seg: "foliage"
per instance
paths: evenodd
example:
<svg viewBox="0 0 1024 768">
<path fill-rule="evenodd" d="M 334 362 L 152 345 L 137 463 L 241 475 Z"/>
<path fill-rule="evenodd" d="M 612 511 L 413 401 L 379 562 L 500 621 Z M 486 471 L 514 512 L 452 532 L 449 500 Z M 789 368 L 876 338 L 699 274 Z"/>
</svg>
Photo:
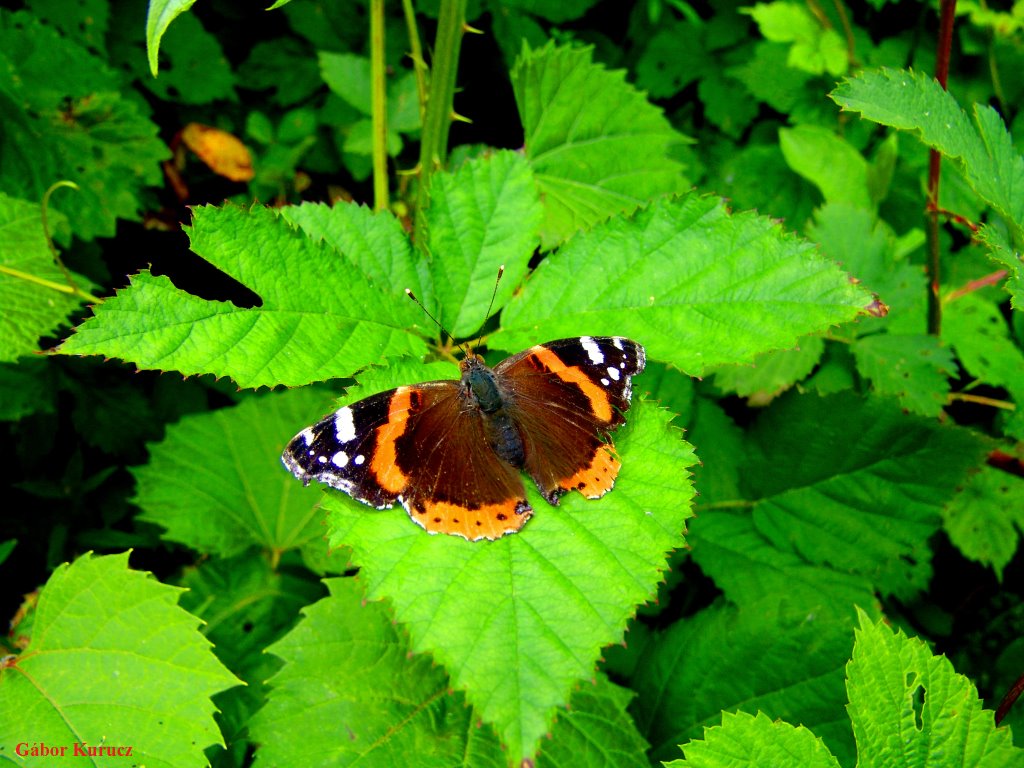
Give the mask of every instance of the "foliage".
<svg viewBox="0 0 1024 768">
<path fill-rule="evenodd" d="M 0 665 L 0 760 L 50 765 L 40 746 L 132 747 L 138 764 L 540 766 L 953 764 L 1020 765 L 1022 708 L 990 712 L 1022 673 L 1024 440 L 1024 156 L 1022 149 L 1024 26 L 1012 12 L 969 3 L 958 18 L 948 90 L 936 82 L 935 16 L 884 2 L 825 4 L 450 0 L 409 4 L 279 2 L 266 12 L 234 3 L 151 2 L 147 16 L 120 0 L 90 0 L 74 7 L 37 0 L 0 13 L 0 399 L 6 496 L 0 551 L 12 627 Z M 339 492 L 299 484 L 277 459 L 290 437 L 335 407 L 399 385 L 457 377 L 457 351 L 480 351 L 490 364 L 541 341 L 580 335 L 625 335 L 645 345 L 648 360 L 614 444 L 623 466 L 613 491 L 595 501 L 571 493 L 553 507 L 527 488 L 535 514 L 518 534 L 481 542 L 425 534 L 400 507 L 376 511 Z M 220 177 L 216 142 L 193 156 L 189 135 L 220 135 L 252 179 Z"/>
</svg>

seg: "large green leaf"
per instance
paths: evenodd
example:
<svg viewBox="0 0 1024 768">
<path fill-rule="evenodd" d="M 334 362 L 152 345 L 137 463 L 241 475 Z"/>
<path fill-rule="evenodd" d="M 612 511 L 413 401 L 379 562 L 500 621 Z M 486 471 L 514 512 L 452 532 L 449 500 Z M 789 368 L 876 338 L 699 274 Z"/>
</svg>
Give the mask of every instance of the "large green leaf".
<svg viewBox="0 0 1024 768">
<path fill-rule="evenodd" d="M 861 399 L 850 392 L 827 397 L 811 395 L 784 398 L 764 414 L 749 434 L 747 463 L 741 467 L 740 476 L 748 498 L 754 499 L 753 520 L 757 530 L 779 549 L 795 554 L 808 562 L 869 577 L 880 591 L 907 597 L 924 588 L 931 573 L 928 538 L 940 528 L 940 509 L 950 501 L 969 471 L 983 463 L 986 443 L 971 431 L 904 414 L 896 404 L 877 398 Z"/>
<path fill-rule="evenodd" d="M 0 319 L 0 361 L 11 361 L 39 350 L 39 337 L 55 330 L 83 300 L 72 294 L 63 274 L 54 261 L 43 231 L 40 206 L 10 197 L 0 191 L 0 306 L 4 307 Z M 83 280 L 78 285 L 88 289 L 88 283 Z M 39 284 L 40 280 L 50 284 Z"/>
<path fill-rule="evenodd" d="M 505 272 L 494 301 L 494 311 L 498 310 L 509 300 L 526 273 L 529 261 L 538 245 L 542 212 L 530 167 L 520 155 L 507 151 L 469 161 L 452 174 L 433 175 L 428 213 L 430 264 L 434 293 L 441 311 L 440 319 L 447 331 L 458 337 L 474 334 L 482 326 L 494 290 L 499 266 L 504 265 Z"/>
<path fill-rule="evenodd" d="M 803 724 L 816 732 L 840 755 L 853 758 L 853 744 L 845 711 L 844 670 L 851 651 L 852 610 L 842 618 L 830 612 L 808 612 L 803 605 L 787 605 L 785 594 L 739 610 L 719 603 L 675 624 L 650 642 L 632 684 L 639 695 L 633 708 L 640 729 L 652 743 L 651 758 L 666 761 L 678 755 L 677 745 L 701 737 L 703 730 L 718 723 L 723 711 L 761 712 L 769 716 Z"/>
<path fill-rule="evenodd" d="M 625 82 L 625 71 L 609 71 L 592 61 L 592 48 L 577 49 L 550 44 L 536 51 L 525 47 L 512 71 L 512 82 L 525 136 L 525 153 L 535 171 L 545 210 L 542 238 L 548 248 L 615 213 L 632 211 L 654 197 L 687 188 L 680 164 L 671 158 L 670 149 L 686 139 L 674 131 L 660 110 L 648 102 L 644 94 Z"/>
<path fill-rule="evenodd" d="M 138 219 L 141 188 L 161 183 L 160 161 L 169 156 L 169 150 L 157 136 L 157 126 L 141 112 L 139 103 L 122 95 L 123 85 L 118 74 L 89 52 L 26 13 L 0 10 L 0 108 L 4 129 L 0 136 L 0 185 L 7 193 L 28 199 L 40 199 L 47 188 L 60 179 L 77 182 L 79 191 L 59 197 L 59 208 L 68 215 L 74 233 L 84 239 L 115 235 L 117 219 Z"/>
<path fill-rule="evenodd" d="M 720 725 L 706 730 L 703 739 L 681 745 L 686 758 L 665 763 L 666 768 L 757 768 L 770 765 L 774 768 L 840 768 L 840 763 L 814 733 L 801 725 L 797 727 L 785 722 L 774 721 L 762 712 L 752 715 L 742 712 L 732 714 L 723 711 Z"/>
<path fill-rule="evenodd" d="M 720 199 L 693 194 L 656 202 L 629 219 L 620 217 L 575 237 L 557 252 L 545 259 L 503 313 L 501 330 L 488 339 L 493 346 L 512 351 L 542 340 L 577 335 L 625 335 L 643 343 L 650 358 L 668 362 L 691 375 L 700 375 L 708 367 L 725 363 L 749 363 L 762 351 L 795 347 L 798 337 L 856 317 L 871 301 L 870 294 L 854 284 L 835 264 L 816 255 L 811 244 L 786 233 L 772 220 L 749 213 L 730 215 Z"/>
<path fill-rule="evenodd" d="M 269 650 L 284 660 L 284 667 L 270 682 L 268 705 L 252 719 L 252 737 L 259 742 L 255 765 L 300 764 L 304 766 L 370 765 L 469 766 L 476 768 L 507 768 L 508 758 L 490 726 L 481 727 L 477 713 L 466 705 L 464 694 L 450 691 L 447 674 L 426 655 L 411 655 L 408 637 L 396 627 L 385 603 L 366 602 L 358 579 L 328 579 L 331 595 L 304 610 L 304 621 Z M 539 768 L 644 768 L 644 744 L 625 708 L 633 695 L 598 675 L 593 684 L 586 683 L 573 694 L 571 710 L 560 715 L 536 763 Z"/>
<path fill-rule="evenodd" d="M 408 627 L 413 650 L 432 653 L 449 671 L 454 686 L 464 691 L 480 717 L 495 725 L 513 760 L 534 754 L 558 706 L 566 704 L 573 684 L 591 677 L 601 647 L 621 640 L 625 624 L 638 605 L 653 596 L 669 549 L 680 546 L 692 491 L 685 470 L 695 459 L 677 431 L 666 427 L 670 416 L 646 401 L 635 402 L 614 441 L 624 464 L 614 490 L 596 502 L 572 493 L 556 508 L 545 503 L 528 482 L 527 495 L 536 513 L 521 532 L 495 541 L 470 542 L 454 536 L 429 536 L 399 507 L 378 513 L 342 494 L 330 491 L 325 499 L 332 546 L 349 546 L 370 599 L 389 598 L 398 620 Z M 381 376 L 366 391 L 383 389 L 394 383 Z M 416 378 L 431 378 L 432 370 Z M 409 376 L 405 369 L 396 378 Z"/>
<path fill-rule="evenodd" d="M 317 496 L 315 490 L 302 487 L 279 465 L 280 450 L 290 437 L 330 408 L 330 398 L 315 390 L 303 389 L 248 397 L 238 406 L 188 416 L 168 427 L 164 441 L 150 446 L 151 461 L 132 470 L 138 484 L 134 501 L 143 509 L 140 519 L 165 527 L 164 537 L 201 551 L 228 557 L 255 545 L 277 555 L 286 550 L 307 547 L 326 548 L 321 513 L 313 509 Z"/>
<path fill-rule="evenodd" d="M 142 368 L 174 369 L 186 374 L 211 373 L 230 376 L 243 387 L 280 384 L 297 385 L 351 374 L 356 370 L 390 356 L 424 353 L 423 340 L 405 330 L 422 317 L 420 311 L 400 293 L 403 286 L 390 293 L 373 286 L 358 266 L 326 245 L 295 231 L 268 209 L 196 208 L 190 233 L 193 249 L 214 265 L 259 294 L 262 305 L 245 309 L 228 302 L 207 301 L 178 290 L 168 279 L 143 272 L 133 278 L 131 285 L 95 309 L 95 316 L 84 322 L 58 350 L 66 354 L 98 354 L 125 359 Z"/>
<path fill-rule="evenodd" d="M 21 655 L 0 665 L 0 741 L 7 749 L 24 740 L 67 747 L 65 758 L 70 764 L 75 744 L 116 750 L 112 760 L 96 759 L 89 764 L 143 764 L 155 768 L 208 765 L 203 749 L 223 741 L 213 719 L 212 695 L 240 682 L 213 657 L 210 643 L 197 632 L 198 619 L 176 605 L 180 590 L 159 583 L 147 574 L 127 569 L 128 554 L 107 556 L 84 555 L 71 564 L 58 567 L 40 593 L 29 644 Z M 19 765 L 54 766 L 53 756 L 16 761 Z M 130 746 L 131 760 L 123 751 Z"/>
<path fill-rule="evenodd" d="M 926 145 L 957 161 L 964 176 L 974 190 L 1008 220 L 1020 237 L 1024 234 L 1024 158 L 1015 149 L 1010 135 L 997 112 L 987 105 L 974 104 L 973 122 L 960 107 L 953 96 L 932 77 L 915 71 L 883 69 L 865 71 L 853 78 L 845 79 L 830 96 L 845 109 L 861 113 L 865 118 L 886 125 L 915 132 Z"/>
<path fill-rule="evenodd" d="M 862 613 L 852 658 L 847 668 L 849 709 L 858 750 L 858 766 L 909 766 L 952 765 L 982 768 L 1009 768 L 1024 763 L 1024 751 L 1013 746 L 1011 734 L 1007 728 L 996 728 L 992 711 L 984 710 L 972 681 L 955 672 L 949 660 L 943 656 L 933 656 L 927 645 L 919 638 L 907 638 L 901 630 L 895 632 L 882 621 L 875 622 Z"/>
</svg>

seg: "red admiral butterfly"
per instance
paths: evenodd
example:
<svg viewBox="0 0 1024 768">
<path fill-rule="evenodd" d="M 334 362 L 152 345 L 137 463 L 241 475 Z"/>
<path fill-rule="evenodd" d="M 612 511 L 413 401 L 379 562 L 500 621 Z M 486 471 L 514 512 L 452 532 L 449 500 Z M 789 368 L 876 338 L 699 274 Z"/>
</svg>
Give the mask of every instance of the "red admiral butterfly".
<svg viewBox="0 0 1024 768">
<path fill-rule="evenodd" d="M 400 502 L 414 521 L 432 533 L 456 534 L 471 540 L 494 539 L 519 530 L 534 512 L 526 499 L 520 470 L 531 476 L 545 500 L 555 506 L 566 491 L 577 490 L 588 498 L 599 498 L 612 488 L 620 467 L 608 432 L 622 424 L 631 399 L 631 377 L 645 369 L 644 347 L 623 337 L 581 337 L 539 344 L 488 368 L 480 356 L 470 353 L 460 362 L 461 380 L 434 381 L 385 391 L 344 407 L 296 435 L 281 456 L 286 467 L 305 484 L 317 479 L 381 510 Z"/>
</svg>

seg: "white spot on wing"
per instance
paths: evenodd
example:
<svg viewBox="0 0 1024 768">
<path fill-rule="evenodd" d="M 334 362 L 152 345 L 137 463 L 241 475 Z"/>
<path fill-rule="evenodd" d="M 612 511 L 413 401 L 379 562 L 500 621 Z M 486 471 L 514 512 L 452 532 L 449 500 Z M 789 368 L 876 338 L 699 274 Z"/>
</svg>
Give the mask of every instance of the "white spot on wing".
<svg viewBox="0 0 1024 768">
<path fill-rule="evenodd" d="M 311 427 L 305 429 L 299 434 L 302 436 L 307 447 L 311 445 L 314 441 L 315 437 L 314 433 Z"/>
<path fill-rule="evenodd" d="M 620 374 L 619 369 L 614 367 L 610 366 L 607 368 L 607 372 L 611 379 L 617 381 L 620 379 Z"/>
<path fill-rule="evenodd" d="M 610 381 L 606 378 L 603 378 L 599 381 L 601 381 L 602 385 L 606 387 L 610 385 Z"/>
<path fill-rule="evenodd" d="M 344 468 L 348 464 L 349 458 L 347 454 L 343 451 L 339 451 L 333 455 L 331 462 L 336 466 L 340 468 Z"/>
<path fill-rule="evenodd" d="M 354 464 L 358 465 L 362 465 L 365 461 L 365 456 L 361 454 L 358 454 L 354 459 Z"/>
<path fill-rule="evenodd" d="M 623 339 L 620 337 L 613 337 L 612 340 L 613 345 L 620 351 L 624 350 Z"/>
<path fill-rule="evenodd" d="M 336 412 L 335 419 L 335 427 L 338 442 L 342 444 L 349 442 L 356 437 L 356 431 L 354 423 L 353 413 L 350 407 L 346 406 L 341 408 Z"/>
<path fill-rule="evenodd" d="M 326 463 L 328 461 L 327 460 L 326 456 L 321 455 L 317 457 L 317 461 L 322 464 Z"/>
<path fill-rule="evenodd" d="M 596 365 L 600 364 L 604 362 L 604 356 L 595 340 L 589 336 L 580 337 L 580 342 L 587 354 L 591 362 Z"/>
</svg>

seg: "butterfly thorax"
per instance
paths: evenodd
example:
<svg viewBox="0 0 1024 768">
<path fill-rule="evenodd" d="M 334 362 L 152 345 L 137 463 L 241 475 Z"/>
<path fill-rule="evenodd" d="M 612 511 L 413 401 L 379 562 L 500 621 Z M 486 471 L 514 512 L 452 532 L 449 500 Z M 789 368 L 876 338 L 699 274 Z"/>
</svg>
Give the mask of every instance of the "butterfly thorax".
<svg viewBox="0 0 1024 768">
<path fill-rule="evenodd" d="M 503 391 L 497 376 L 483 361 L 479 356 L 470 354 L 461 362 L 460 367 L 462 374 L 462 394 L 464 401 L 469 407 L 480 411 L 485 434 L 488 442 L 493 450 L 500 458 L 518 468 L 526 463 L 522 438 L 508 411 L 508 396 Z"/>
</svg>

